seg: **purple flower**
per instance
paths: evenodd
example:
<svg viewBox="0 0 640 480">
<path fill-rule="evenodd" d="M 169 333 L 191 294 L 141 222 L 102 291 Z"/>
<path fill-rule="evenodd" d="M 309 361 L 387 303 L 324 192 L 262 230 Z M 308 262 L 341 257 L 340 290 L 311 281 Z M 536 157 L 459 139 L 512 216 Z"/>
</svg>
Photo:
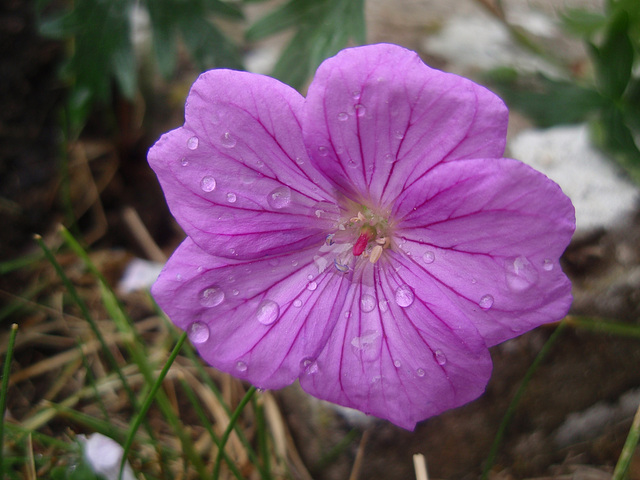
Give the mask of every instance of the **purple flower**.
<svg viewBox="0 0 640 480">
<path fill-rule="evenodd" d="M 169 261 L 152 290 L 155 298 L 176 325 L 186 331 L 204 359 L 215 367 L 262 388 L 277 389 L 299 380 L 303 389 L 315 396 L 383 418 L 410 430 L 416 422 L 475 399 L 483 392 L 491 372 L 489 347 L 565 315 L 571 303 L 570 285 L 558 262 L 575 228 L 573 205 L 556 184 L 519 161 L 502 158 L 509 114 L 499 97 L 466 79 L 426 67 L 415 53 L 389 44 L 346 49 L 320 66 L 305 98 L 293 89 L 269 77 L 237 71 L 211 70 L 199 76 L 187 100 L 184 126 L 165 134 L 148 153 L 172 212 L 188 236 Z"/>
</svg>

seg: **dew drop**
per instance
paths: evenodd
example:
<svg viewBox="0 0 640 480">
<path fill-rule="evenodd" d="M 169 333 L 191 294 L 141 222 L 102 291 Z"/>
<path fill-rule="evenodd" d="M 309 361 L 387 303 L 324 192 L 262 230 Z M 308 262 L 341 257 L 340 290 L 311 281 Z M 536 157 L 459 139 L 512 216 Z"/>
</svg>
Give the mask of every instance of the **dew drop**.
<svg viewBox="0 0 640 480">
<path fill-rule="evenodd" d="M 383 299 L 384 300 L 380 300 L 378 305 L 380 310 L 382 313 L 386 313 L 388 310 L 388 301 Z"/>
<path fill-rule="evenodd" d="M 239 290 L 235 289 L 232 290 L 232 295 L 235 296 L 239 295 L 240 291 L 239 293 Z"/>
<path fill-rule="evenodd" d="M 401 361 L 399 360 L 394 360 L 394 362 L 393 363 L 396 368 L 400 368 L 402 365 Z"/>
<path fill-rule="evenodd" d="M 314 281 L 312 281 L 307 284 L 307 290 L 311 291 L 315 291 L 317 288 L 317 283 Z"/>
<path fill-rule="evenodd" d="M 517 293 L 528 289 L 538 281 L 538 272 L 528 259 L 522 256 L 520 256 L 508 262 L 506 270 L 506 278 L 507 284 L 511 290 Z"/>
<path fill-rule="evenodd" d="M 356 111 L 356 115 L 359 117 L 363 117 L 365 115 L 366 111 L 366 109 L 364 105 L 360 104 L 356 104 L 354 107 Z"/>
<path fill-rule="evenodd" d="M 291 263 L 294 267 L 298 266 L 299 262 L 297 260 L 293 260 Z"/>
<path fill-rule="evenodd" d="M 210 334 L 209 327 L 205 323 L 199 322 L 193 322 L 188 326 L 187 331 L 187 335 L 191 342 L 195 344 L 200 344 L 206 342 L 209 338 Z"/>
<path fill-rule="evenodd" d="M 435 259 L 435 255 L 434 252 L 430 251 L 428 251 L 424 253 L 423 257 L 423 261 L 425 264 L 429 264 L 433 263 Z"/>
<path fill-rule="evenodd" d="M 224 301 L 225 295 L 223 291 L 220 287 L 216 286 L 211 286 L 201 291 L 199 298 L 200 300 L 200 304 L 204 307 L 210 308 L 218 305 Z"/>
<path fill-rule="evenodd" d="M 256 317 L 258 321 L 264 325 L 270 325 L 274 323 L 278 318 L 279 314 L 279 307 L 277 303 L 271 300 L 264 300 L 259 306 L 256 312 Z"/>
<path fill-rule="evenodd" d="M 235 138 L 228 132 L 226 132 L 221 136 L 220 141 L 222 146 L 226 148 L 234 148 L 237 142 Z"/>
<path fill-rule="evenodd" d="M 397 159 L 398 158 L 394 155 L 390 154 L 386 154 L 384 158 L 384 160 L 388 163 L 394 163 Z"/>
<path fill-rule="evenodd" d="M 183 167 L 185 167 L 189 165 L 189 162 L 187 158 L 185 157 L 183 157 L 180 162 Z"/>
<path fill-rule="evenodd" d="M 436 350 L 434 353 L 434 357 L 439 366 L 443 366 L 447 363 L 447 359 L 444 353 L 440 350 Z"/>
<path fill-rule="evenodd" d="M 238 361 L 236 364 L 236 369 L 240 372 L 246 372 L 247 370 L 247 365 L 246 363 L 242 361 Z"/>
<path fill-rule="evenodd" d="M 543 263 L 543 267 L 542 267 L 545 271 L 549 271 L 553 270 L 554 266 L 553 261 L 550 259 L 545 259 Z"/>
<path fill-rule="evenodd" d="M 339 121 L 344 121 L 348 120 L 348 114 L 344 112 L 339 112 L 341 113 L 338 113 L 337 117 Z"/>
<path fill-rule="evenodd" d="M 493 305 L 494 301 L 494 299 L 492 295 L 487 294 L 483 296 L 482 296 L 479 302 L 479 306 L 483 309 L 486 310 L 490 309 Z"/>
<path fill-rule="evenodd" d="M 313 359 L 309 358 L 306 358 L 301 361 L 300 365 L 305 374 L 309 375 L 316 374 L 318 371 L 318 367 L 317 363 L 318 362 Z"/>
<path fill-rule="evenodd" d="M 194 150 L 198 148 L 199 141 L 198 137 L 194 136 L 191 136 L 187 141 L 187 148 L 191 150 Z"/>
<path fill-rule="evenodd" d="M 304 160 L 300 157 L 296 157 L 295 161 L 296 161 L 297 164 L 301 166 L 302 165 L 304 164 Z"/>
<path fill-rule="evenodd" d="M 376 301 L 374 297 L 372 295 L 368 294 L 364 294 L 361 298 L 360 303 L 362 311 L 366 313 L 370 312 L 374 310 L 376 305 Z"/>
<path fill-rule="evenodd" d="M 413 290 L 409 286 L 405 284 L 400 286 L 395 292 L 395 300 L 398 305 L 403 308 L 409 307 L 413 303 L 415 298 Z"/>
<path fill-rule="evenodd" d="M 182 275 L 181 274 L 177 274 L 176 276 L 176 280 L 178 281 L 182 281 L 183 279 Z"/>
<path fill-rule="evenodd" d="M 345 320 L 346 319 L 350 318 L 352 314 L 351 311 L 345 311 L 344 316 Z"/>
<path fill-rule="evenodd" d="M 214 177 L 209 175 L 203 177 L 200 183 L 200 185 L 201 189 L 205 192 L 209 192 L 213 191 L 216 187 L 217 183 Z"/>
<path fill-rule="evenodd" d="M 419 367 L 416 371 L 417 376 L 419 377 L 423 377 L 425 376 L 425 372 L 424 369 L 420 368 Z"/>
<path fill-rule="evenodd" d="M 399 140 L 402 140 L 404 137 L 404 133 L 398 130 L 397 129 L 394 133 L 394 137 Z"/>
<path fill-rule="evenodd" d="M 302 305 L 302 301 L 299 299 L 295 299 L 293 302 L 293 306 L 297 308 L 300 308 Z"/>
<path fill-rule="evenodd" d="M 234 193 L 230 192 L 229 194 L 228 192 L 226 197 L 228 202 L 230 203 L 234 203 L 237 201 L 237 197 Z"/>
<path fill-rule="evenodd" d="M 285 208 L 290 204 L 291 200 L 291 189 L 286 186 L 280 186 L 276 188 L 268 195 L 267 200 L 269 204 L 272 208 L 279 209 Z"/>
<path fill-rule="evenodd" d="M 355 350 L 364 350 L 371 349 L 375 344 L 377 339 L 381 336 L 379 332 L 371 330 L 364 332 L 361 336 L 353 338 L 350 343 Z"/>
<path fill-rule="evenodd" d="M 322 157 L 324 157 L 328 156 L 329 152 L 327 147 L 323 146 L 319 146 L 317 150 L 319 155 Z"/>
</svg>

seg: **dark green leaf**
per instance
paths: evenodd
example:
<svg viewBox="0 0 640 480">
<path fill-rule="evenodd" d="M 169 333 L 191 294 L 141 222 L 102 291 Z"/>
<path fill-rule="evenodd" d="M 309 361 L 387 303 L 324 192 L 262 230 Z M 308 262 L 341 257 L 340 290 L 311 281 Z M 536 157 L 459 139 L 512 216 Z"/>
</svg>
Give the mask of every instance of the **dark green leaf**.
<svg viewBox="0 0 640 480">
<path fill-rule="evenodd" d="M 634 57 L 633 46 L 628 34 L 629 18 L 625 11 L 620 11 L 615 15 L 607 29 L 602 45 L 598 46 L 591 44 L 590 48 L 593 58 L 599 87 L 604 95 L 614 99 L 619 99 L 626 89 L 631 77 Z"/>
<path fill-rule="evenodd" d="M 274 68 L 273 75 L 288 84 L 299 89 L 324 59 L 335 54 L 351 40 L 355 43 L 364 43 L 365 38 L 364 7 L 363 0 L 317 0 L 312 2 L 307 0 L 290 0 L 277 10 L 268 14 L 251 26 L 246 35 L 248 40 L 258 40 L 292 27 L 297 30 L 293 38 L 284 51 Z"/>
<path fill-rule="evenodd" d="M 539 126 L 548 127 L 556 125 L 577 123 L 584 120 L 595 113 L 606 104 L 606 100 L 595 91 L 569 82 L 550 79 L 542 75 L 531 78 L 520 79 L 515 72 L 508 72 L 503 69 L 489 76 L 489 81 L 494 85 L 508 105 L 521 111 L 529 117 Z"/>
<path fill-rule="evenodd" d="M 237 6 L 231 3 L 218 0 L 204 0 L 207 10 L 212 13 L 221 15 L 227 17 L 231 19 L 242 20 L 244 19 L 244 15 L 241 9 Z"/>
<path fill-rule="evenodd" d="M 181 17 L 179 26 L 186 45 L 200 70 L 204 70 L 213 67 L 225 67 L 237 69 L 242 69 L 242 64 L 238 53 L 234 45 L 216 28 L 214 24 L 201 17 Z"/>
<path fill-rule="evenodd" d="M 152 29 L 153 45 L 154 52 L 159 71 L 166 79 L 174 72 L 177 54 L 177 50 L 175 30 L 175 8 L 172 0 L 148 0 L 147 5 Z"/>
<path fill-rule="evenodd" d="M 606 109 L 603 113 L 600 121 L 593 124 L 592 128 L 594 140 L 603 148 L 613 154 L 613 156 L 624 169 L 628 172 L 630 176 L 635 182 L 640 184 L 640 152 L 629 127 L 625 121 L 623 113 L 612 105 L 611 108 Z"/>
</svg>

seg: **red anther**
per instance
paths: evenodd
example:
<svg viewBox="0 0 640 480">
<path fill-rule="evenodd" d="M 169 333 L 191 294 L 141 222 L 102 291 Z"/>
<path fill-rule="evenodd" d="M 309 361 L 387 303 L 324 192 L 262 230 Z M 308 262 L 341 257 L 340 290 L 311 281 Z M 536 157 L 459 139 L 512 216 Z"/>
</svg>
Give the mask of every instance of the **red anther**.
<svg viewBox="0 0 640 480">
<path fill-rule="evenodd" d="M 369 241 L 371 240 L 373 236 L 371 232 L 363 231 L 357 240 L 353 247 L 353 256 L 360 256 L 365 250 Z"/>
</svg>

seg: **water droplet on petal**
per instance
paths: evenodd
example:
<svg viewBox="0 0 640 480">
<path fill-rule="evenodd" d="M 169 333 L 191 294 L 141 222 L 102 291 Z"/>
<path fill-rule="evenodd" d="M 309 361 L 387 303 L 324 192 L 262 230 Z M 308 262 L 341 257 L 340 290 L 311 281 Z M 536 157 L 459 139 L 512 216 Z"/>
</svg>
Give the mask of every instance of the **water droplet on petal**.
<svg viewBox="0 0 640 480">
<path fill-rule="evenodd" d="M 380 300 L 378 305 L 380 310 L 382 313 L 386 313 L 388 310 L 388 301 L 383 299 L 384 300 Z"/>
<path fill-rule="evenodd" d="M 187 148 L 191 150 L 194 150 L 198 148 L 199 140 L 197 136 L 191 136 L 187 141 Z"/>
<path fill-rule="evenodd" d="M 400 368 L 402 364 L 400 360 L 394 360 L 394 362 L 393 363 L 396 368 Z"/>
<path fill-rule="evenodd" d="M 366 111 L 366 109 L 364 105 L 360 104 L 356 104 L 354 107 L 356 111 L 356 115 L 359 117 L 363 117 L 365 115 Z"/>
<path fill-rule="evenodd" d="M 487 294 L 483 296 L 482 296 L 479 302 L 479 306 L 483 309 L 486 310 L 490 309 L 493 305 L 494 301 L 494 299 L 492 295 Z"/>
<path fill-rule="evenodd" d="M 401 131 L 398 130 L 394 132 L 394 137 L 399 140 L 402 140 L 404 137 L 404 133 Z"/>
<path fill-rule="evenodd" d="M 256 316 L 259 322 L 265 325 L 270 325 L 274 323 L 278 318 L 279 314 L 279 305 L 275 302 L 271 300 L 264 300 L 259 306 L 256 312 Z"/>
<path fill-rule="evenodd" d="M 366 313 L 370 312 L 374 310 L 376 305 L 376 301 L 374 297 L 372 295 L 368 294 L 363 294 L 360 301 L 362 311 Z"/>
<path fill-rule="evenodd" d="M 299 262 L 297 260 L 293 260 L 291 263 L 294 267 L 298 266 Z"/>
<path fill-rule="evenodd" d="M 318 372 L 318 367 L 317 363 L 318 362 L 313 359 L 309 358 L 305 358 L 300 362 L 301 367 L 305 374 L 310 375 L 314 374 Z"/>
<path fill-rule="evenodd" d="M 348 120 L 348 114 L 344 112 L 339 112 L 341 113 L 338 113 L 337 117 L 339 121 L 344 121 Z"/>
<path fill-rule="evenodd" d="M 352 98 L 356 100 L 360 98 L 361 92 L 356 90 L 355 89 L 352 93 Z"/>
<path fill-rule="evenodd" d="M 295 160 L 298 165 L 303 165 L 304 163 L 304 162 L 303 158 L 299 157 L 296 157 Z"/>
<path fill-rule="evenodd" d="M 435 255 L 434 252 L 430 251 L 426 251 L 423 256 L 423 260 L 425 264 L 429 264 L 433 263 L 435 259 Z"/>
<path fill-rule="evenodd" d="M 195 344 L 200 344 L 206 342 L 209 338 L 210 334 L 209 327 L 205 323 L 199 322 L 193 322 L 188 326 L 187 331 L 187 335 L 191 342 Z"/>
<path fill-rule="evenodd" d="M 222 146 L 226 148 L 232 148 L 236 146 L 237 141 L 229 132 L 226 132 L 221 136 L 220 141 Z"/>
<path fill-rule="evenodd" d="M 314 281 L 312 281 L 307 284 L 307 289 L 311 291 L 315 291 L 317 288 L 317 283 Z"/>
<path fill-rule="evenodd" d="M 346 319 L 350 318 L 352 314 L 351 311 L 345 311 L 344 314 L 344 318 Z"/>
<path fill-rule="evenodd" d="M 280 209 L 284 208 L 290 204 L 291 200 L 291 189 L 286 186 L 281 186 L 276 188 L 268 195 L 267 200 L 270 206 L 276 209 Z"/>
<path fill-rule="evenodd" d="M 398 305 L 403 308 L 409 307 L 413 303 L 415 298 L 413 290 L 409 286 L 405 284 L 400 286 L 395 292 L 395 300 Z"/>
<path fill-rule="evenodd" d="M 180 162 L 183 167 L 185 167 L 189 165 L 189 162 L 187 158 L 185 157 L 183 157 Z"/>
<path fill-rule="evenodd" d="M 302 305 L 302 301 L 299 299 L 295 299 L 293 302 L 293 306 L 297 308 L 300 308 Z"/>
<path fill-rule="evenodd" d="M 212 176 L 207 175 L 203 177 L 200 183 L 200 185 L 201 189 L 205 192 L 209 192 L 213 191 L 216 187 L 217 184 L 215 178 Z"/>
<path fill-rule="evenodd" d="M 361 336 L 353 338 L 350 343 L 355 350 L 364 350 L 369 349 L 375 345 L 377 339 L 381 336 L 379 332 L 371 330 L 364 332 Z"/>
<path fill-rule="evenodd" d="M 425 372 L 424 369 L 420 368 L 419 367 L 416 371 L 417 376 L 419 377 L 423 377 L 425 376 Z"/>
<path fill-rule="evenodd" d="M 246 372 L 248 367 L 246 363 L 242 361 L 238 361 L 236 364 L 236 369 L 240 372 Z"/>
<path fill-rule="evenodd" d="M 526 258 L 521 256 L 507 262 L 506 278 L 507 284 L 511 290 L 517 293 L 528 289 L 537 282 L 539 274 L 532 263 Z"/>
<path fill-rule="evenodd" d="M 226 197 L 228 202 L 230 203 L 234 203 L 237 201 L 237 197 L 234 193 L 230 192 L 229 194 L 228 192 Z"/>
<path fill-rule="evenodd" d="M 553 261 L 550 259 L 545 259 L 543 263 L 543 268 L 545 271 L 549 271 L 553 270 L 554 266 Z"/>
<path fill-rule="evenodd" d="M 388 163 L 394 163 L 397 159 L 398 158 L 394 155 L 390 154 L 386 154 L 384 158 L 384 160 Z"/>
<path fill-rule="evenodd" d="M 216 286 L 211 286 L 201 291 L 199 298 L 200 300 L 200 304 L 204 307 L 210 308 L 218 305 L 224 301 L 225 295 L 223 291 L 220 287 Z"/>
<path fill-rule="evenodd" d="M 447 359 L 444 353 L 440 350 L 436 350 L 434 353 L 434 357 L 437 363 L 441 366 L 445 365 L 447 361 Z"/>
<path fill-rule="evenodd" d="M 328 148 L 324 146 L 320 146 L 317 150 L 319 155 L 322 157 L 324 157 L 328 156 L 329 152 Z"/>
</svg>

